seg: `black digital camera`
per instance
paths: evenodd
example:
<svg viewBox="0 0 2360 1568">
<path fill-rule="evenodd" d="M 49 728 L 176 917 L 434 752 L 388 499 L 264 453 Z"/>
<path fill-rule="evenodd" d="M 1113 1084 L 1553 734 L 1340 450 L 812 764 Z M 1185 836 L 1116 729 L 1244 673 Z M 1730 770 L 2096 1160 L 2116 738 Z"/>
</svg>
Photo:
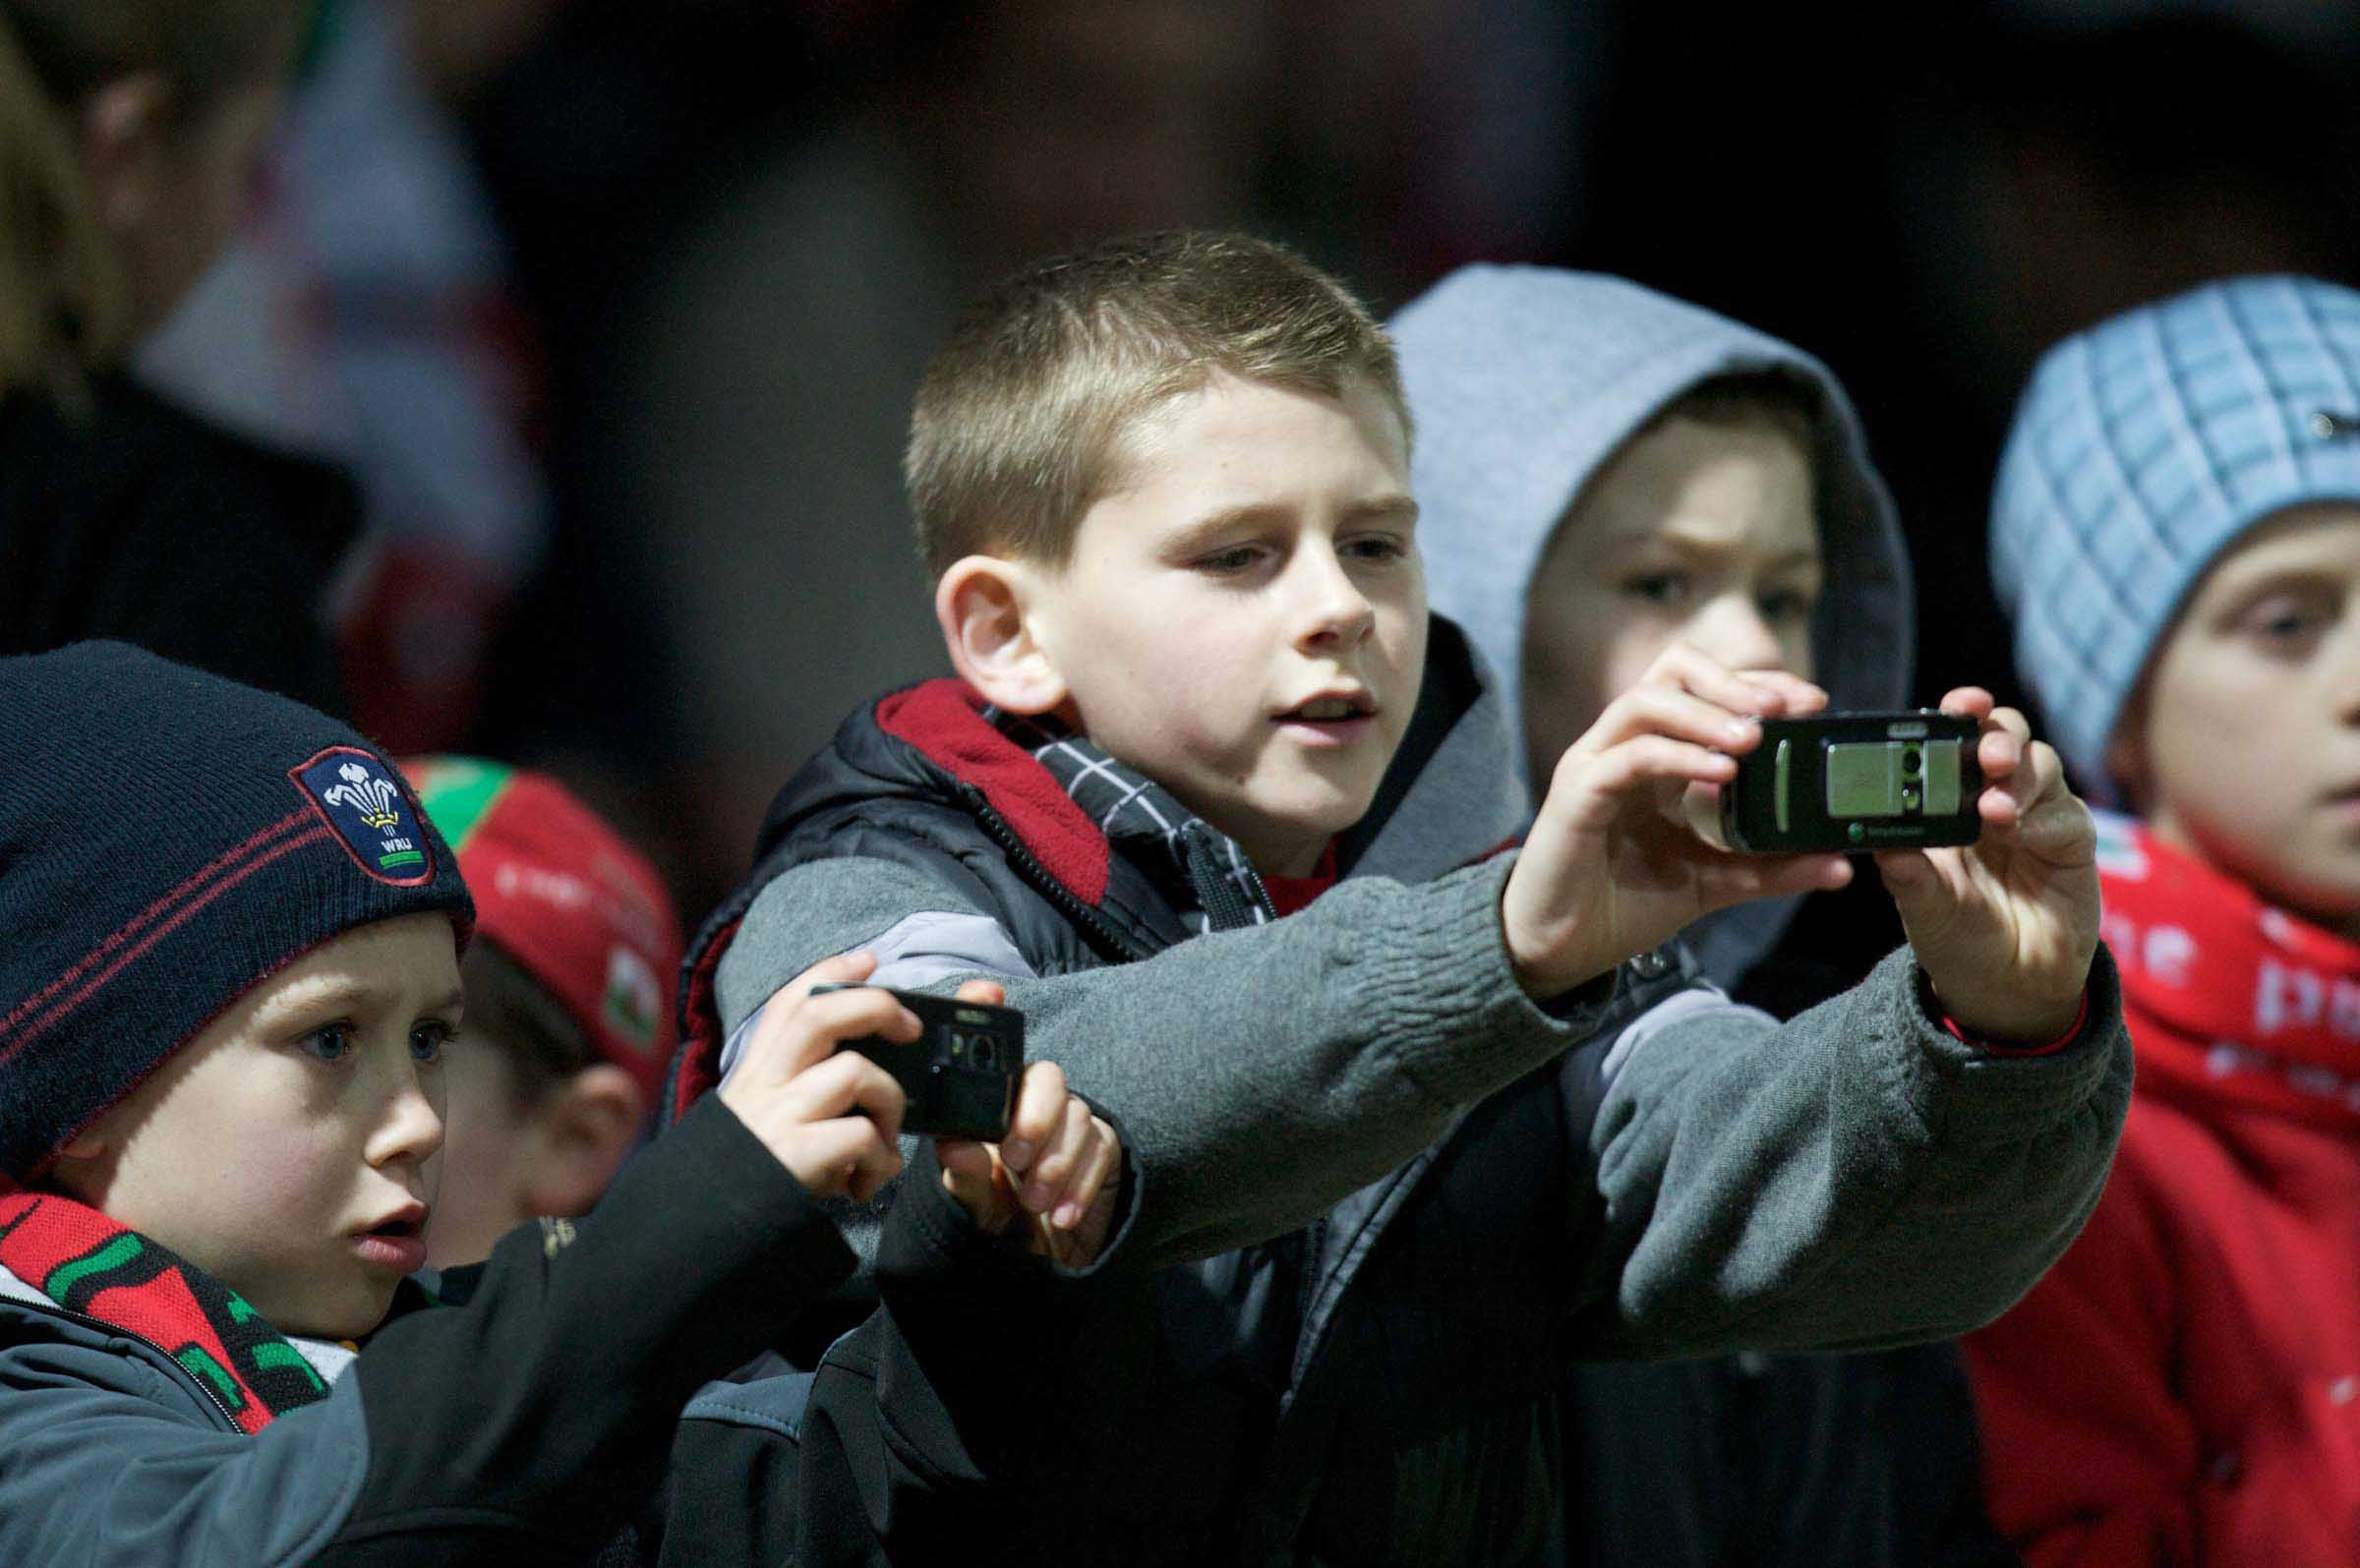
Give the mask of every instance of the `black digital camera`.
<svg viewBox="0 0 2360 1568">
<path fill-rule="evenodd" d="M 1830 713 L 1802 718 L 1763 720 L 1761 744 L 1739 758 L 1737 778 L 1721 787 L 1721 831 L 1729 848 L 1758 852 L 1861 851 L 1974 843 L 1980 832 L 1976 803 L 1984 784 L 1976 756 L 1978 721 L 1928 710 Z"/>
<path fill-rule="evenodd" d="M 837 1049 L 857 1051 L 885 1069 L 903 1086 L 907 1099 L 903 1132 L 996 1142 L 1007 1133 L 1025 1062 L 1024 1016 L 1018 1010 L 880 986 L 917 1016 L 923 1029 L 918 1039 L 906 1044 L 872 1036 L 841 1043 Z M 813 986 L 811 995 L 857 988 L 837 983 Z"/>
</svg>

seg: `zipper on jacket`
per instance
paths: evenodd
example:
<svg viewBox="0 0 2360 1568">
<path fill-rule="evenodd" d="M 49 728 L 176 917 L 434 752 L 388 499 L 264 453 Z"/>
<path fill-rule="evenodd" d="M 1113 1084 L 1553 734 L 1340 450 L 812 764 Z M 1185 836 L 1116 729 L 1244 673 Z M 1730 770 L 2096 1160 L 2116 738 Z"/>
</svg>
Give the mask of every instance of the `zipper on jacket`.
<svg viewBox="0 0 2360 1568">
<path fill-rule="evenodd" d="M 244 1431 L 234 1413 L 214 1388 L 184 1366 L 157 1343 L 137 1331 L 55 1304 L 15 1301 L 13 1305 L 65 1319 L 112 1337 L 127 1339 L 155 1352 L 160 1359 L 173 1366 L 178 1376 L 186 1383 L 197 1388 L 219 1413 L 233 1431 Z"/>
<path fill-rule="evenodd" d="M 1152 952 L 1131 941 L 1099 912 L 1083 901 L 1048 870 L 990 806 L 980 786 L 959 782 L 960 795 L 985 832 L 1009 856 L 1019 872 L 1059 909 L 1108 951 L 1125 958 L 1138 959 L 1152 956 Z"/>
</svg>

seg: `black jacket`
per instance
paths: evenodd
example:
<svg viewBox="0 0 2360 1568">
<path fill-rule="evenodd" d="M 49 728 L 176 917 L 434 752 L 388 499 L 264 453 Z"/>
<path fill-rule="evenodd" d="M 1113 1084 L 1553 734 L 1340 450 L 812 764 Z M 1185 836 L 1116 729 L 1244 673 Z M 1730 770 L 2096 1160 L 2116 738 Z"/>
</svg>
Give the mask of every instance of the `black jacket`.
<svg viewBox="0 0 2360 1568">
<path fill-rule="evenodd" d="M 581 1565 L 658 1484 L 678 1414 L 696 1387 L 771 1344 L 782 1324 L 852 1266 L 853 1257 L 798 1185 L 727 1109 L 715 1104 L 684 1123 L 625 1171 L 595 1214 L 572 1226 L 511 1233 L 485 1265 L 447 1278 L 466 1304 L 412 1311 L 382 1326 L 327 1392 L 248 1433 L 176 1334 L 165 1343 L 59 1302 L 13 1276 L 0 1276 L 0 1561 L 12 1565 L 100 1563 L 161 1568 L 499 1563 Z"/>
<path fill-rule="evenodd" d="M 0 654 L 30 653 L 105 636 L 340 714 L 346 707 L 324 619 L 329 584 L 360 527 L 358 493 L 338 469 L 250 442 L 174 407 L 122 377 L 99 381 L 89 410 L 75 414 L 23 390 L 0 399 Z"/>
</svg>

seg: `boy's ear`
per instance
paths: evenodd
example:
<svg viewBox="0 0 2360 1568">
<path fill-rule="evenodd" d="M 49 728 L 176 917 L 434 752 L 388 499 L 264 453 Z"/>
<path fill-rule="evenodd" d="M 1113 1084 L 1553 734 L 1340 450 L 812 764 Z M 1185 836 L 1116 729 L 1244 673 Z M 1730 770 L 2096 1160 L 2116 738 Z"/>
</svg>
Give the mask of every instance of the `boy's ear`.
<svg viewBox="0 0 2360 1568">
<path fill-rule="evenodd" d="M 935 599 L 937 615 L 956 672 L 992 704 L 1012 713 L 1033 715 L 1050 711 L 1066 701 L 1069 689 L 1040 636 L 1036 607 L 1038 579 L 1035 570 L 1024 562 L 975 553 L 956 561 L 938 580 Z"/>
<path fill-rule="evenodd" d="M 139 72 L 103 83 L 88 99 L 81 116 L 79 152 L 100 227 L 118 235 L 142 224 L 160 196 L 157 183 L 169 147 L 171 89 L 160 72 Z"/>
<path fill-rule="evenodd" d="M 601 1062 L 581 1070 L 552 1091 L 535 1115 L 533 1132 L 520 1161 L 518 1189 L 525 1212 L 536 1215 L 573 1216 L 589 1212 L 637 1144 L 648 1107 L 638 1084 L 619 1066 Z"/>
<path fill-rule="evenodd" d="M 111 1109 L 69 1140 L 58 1153 L 46 1180 L 69 1195 L 96 1207 L 102 1207 L 117 1140 L 114 1133 L 116 1118 Z"/>
<path fill-rule="evenodd" d="M 2149 812 L 2149 777 L 2146 735 L 2147 726 L 2146 692 L 2143 685 L 2126 703 L 2103 748 L 2102 763 L 2108 775 L 2119 784 L 2132 809 L 2141 814 Z"/>
</svg>

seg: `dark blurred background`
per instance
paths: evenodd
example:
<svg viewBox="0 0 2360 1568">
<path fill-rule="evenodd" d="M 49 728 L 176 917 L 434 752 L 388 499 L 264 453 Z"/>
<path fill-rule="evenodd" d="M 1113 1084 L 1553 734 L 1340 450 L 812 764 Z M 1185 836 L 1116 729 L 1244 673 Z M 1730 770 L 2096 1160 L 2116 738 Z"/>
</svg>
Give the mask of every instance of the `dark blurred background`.
<svg viewBox="0 0 2360 1568">
<path fill-rule="evenodd" d="M 2045 344 L 2113 311 L 2226 272 L 2287 268 L 2360 281 L 2353 232 L 2360 18 L 2342 1 L 1800 7 L 1553 0 L 1000 0 L 960 7 L 869 0 L 404 0 L 405 40 L 436 155 L 463 165 L 505 367 L 491 394 L 514 430 L 498 612 L 483 618 L 482 679 L 397 741 L 464 747 L 549 766 L 650 843 L 694 918 L 738 876 L 768 794 L 857 699 L 940 663 L 898 489 L 901 431 L 917 371 L 967 295 L 1026 259 L 1118 231 L 1182 223 L 1243 226 L 1294 242 L 1388 311 L 1462 261 L 1526 259 L 1622 273 L 1758 324 L 1824 357 L 1853 389 L 1910 532 L 1920 590 L 1919 698 L 1972 678 L 2019 698 L 1981 547 L 1988 484 L 2016 390 Z"/>
</svg>

